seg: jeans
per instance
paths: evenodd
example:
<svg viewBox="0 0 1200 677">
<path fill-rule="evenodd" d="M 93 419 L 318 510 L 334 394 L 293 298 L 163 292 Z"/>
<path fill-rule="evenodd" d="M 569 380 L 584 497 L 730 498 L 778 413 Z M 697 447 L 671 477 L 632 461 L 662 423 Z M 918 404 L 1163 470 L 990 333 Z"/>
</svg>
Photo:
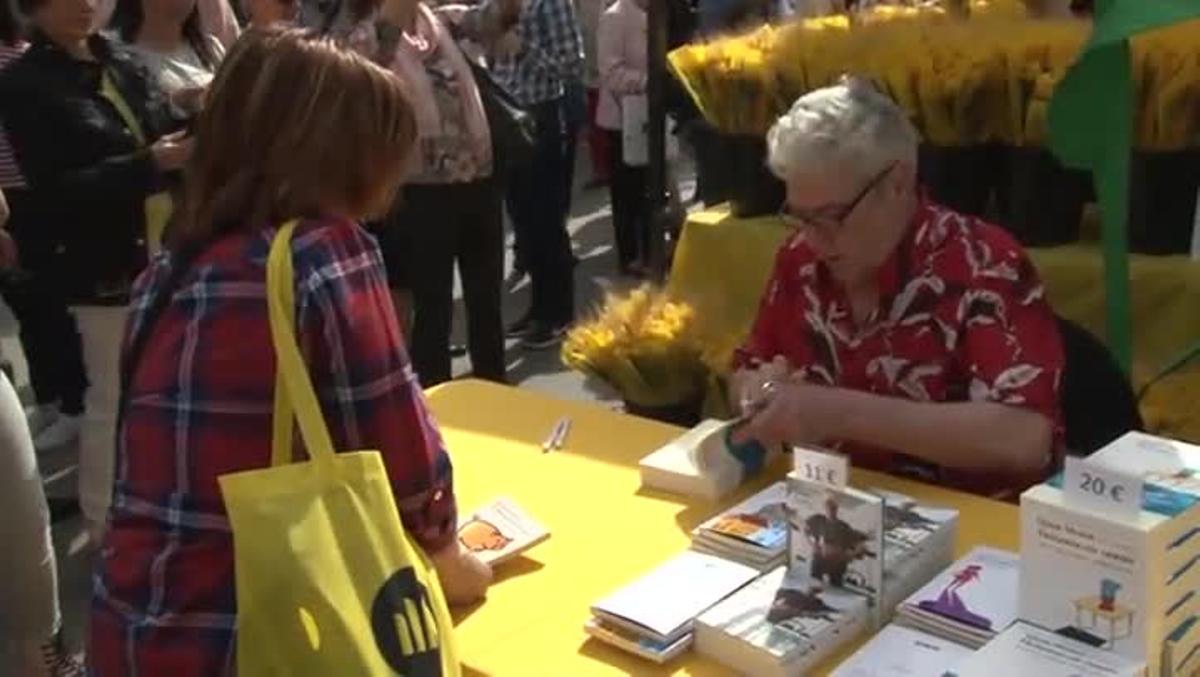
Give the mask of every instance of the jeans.
<svg viewBox="0 0 1200 677">
<path fill-rule="evenodd" d="M 92 538 L 99 539 L 106 527 L 114 486 L 115 434 L 120 385 L 119 365 L 121 344 L 127 312 L 125 306 L 76 306 L 73 310 L 79 325 L 85 359 L 92 378 L 92 385 L 87 389 L 86 404 L 87 409 L 80 432 L 78 481 L 80 506 Z"/>
<path fill-rule="evenodd" d="M 569 211 L 569 195 L 564 195 L 564 175 L 567 171 L 567 128 L 564 117 L 564 100 L 560 98 L 529 107 L 537 122 L 537 141 L 535 155 L 531 163 L 514 171 L 510 176 L 506 202 L 520 250 L 531 279 L 532 300 L 528 316 L 535 322 L 556 326 L 569 324 L 574 318 L 574 275 L 571 246 L 565 222 Z"/>
<path fill-rule="evenodd" d="M 612 216 L 619 267 L 623 270 L 636 262 L 649 263 L 649 203 L 647 199 L 646 167 L 626 165 L 623 160 L 623 144 L 622 133 L 618 131 L 608 131 L 608 144 L 611 149 L 609 171 L 610 180 L 609 187 L 612 210 Z"/>
<path fill-rule="evenodd" d="M 450 333 L 452 328 L 454 271 L 456 261 L 462 281 L 468 333 L 468 349 L 475 377 L 501 382 L 505 379 L 504 340 L 501 309 L 501 290 L 503 282 L 503 231 L 500 193 L 493 178 L 466 183 L 405 186 L 400 205 L 390 220 L 390 232 L 381 241 L 389 268 L 399 261 L 413 295 L 414 317 L 410 351 L 414 368 L 425 388 L 451 379 Z"/>
</svg>

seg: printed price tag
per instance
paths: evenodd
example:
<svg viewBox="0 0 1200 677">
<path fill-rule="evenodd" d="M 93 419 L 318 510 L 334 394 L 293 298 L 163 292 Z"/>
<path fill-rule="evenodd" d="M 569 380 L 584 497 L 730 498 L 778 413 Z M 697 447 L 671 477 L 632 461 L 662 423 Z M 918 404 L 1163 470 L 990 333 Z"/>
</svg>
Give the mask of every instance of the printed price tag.
<svg viewBox="0 0 1200 677">
<path fill-rule="evenodd" d="M 838 490 L 845 488 L 848 479 L 849 465 L 845 456 L 833 452 L 797 447 L 793 447 L 794 466 L 795 474 L 802 480 L 828 486 Z"/>
<path fill-rule="evenodd" d="M 1123 517 L 1135 517 L 1140 513 L 1143 499 L 1143 478 L 1116 470 L 1099 466 L 1077 457 L 1066 457 L 1065 462 L 1063 480 L 1063 489 L 1069 502 L 1089 506 Z"/>
</svg>

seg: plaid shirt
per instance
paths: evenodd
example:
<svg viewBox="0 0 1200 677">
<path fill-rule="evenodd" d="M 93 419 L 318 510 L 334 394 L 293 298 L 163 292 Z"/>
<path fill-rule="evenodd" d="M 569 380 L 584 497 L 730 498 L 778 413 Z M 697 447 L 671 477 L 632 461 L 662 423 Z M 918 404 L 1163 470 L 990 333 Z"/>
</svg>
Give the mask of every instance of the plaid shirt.
<svg viewBox="0 0 1200 677">
<path fill-rule="evenodd" d="M 115 492 L 109 527 L 95 581 L 88 657 L 92 675 L 122 677 L 208 677 L 233 674 L 236 615 L 233 545 L 217 477 L 269 465 L 275 361 L 267 317 L 265 262 L 274 229 L 240 233 L 223 239 L 197 259 L 154 326 L 132 378 L 117 452 Z M 337 449 L 378 449 L 382 452 L 405 528 L 429 552 L 452 543 L 456 519 L 450 462 L 405 355 L 377 244 L 360 227 L 346 220 L 306 222 L 297 229 L 292 247 L 297 283 L 297 333 Z M 159 257 L 135 285 L 125 347 L 143 327 L 147 307 L 171 270 L 168 257 Z"/>
<path fill-rule="evenodd" d="M 552 101 L 563 96 L 568 83 L 582 78 L 584 61 L 583 44 L 573 0 L 528 0 L 522 8 L 516 28 L 522 47 L 515 56 L 498 59 L 493 70 L 496 80 L 522 104 L 531 105 Z"/>
</svg>

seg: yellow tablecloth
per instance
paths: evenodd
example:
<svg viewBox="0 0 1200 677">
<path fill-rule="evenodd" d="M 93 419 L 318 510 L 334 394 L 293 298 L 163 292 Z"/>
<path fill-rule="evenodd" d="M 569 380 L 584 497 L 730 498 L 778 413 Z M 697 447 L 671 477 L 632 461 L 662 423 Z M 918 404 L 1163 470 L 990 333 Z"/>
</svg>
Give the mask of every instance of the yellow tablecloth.
<svg viewBox="0 0 1200 677">
<path fill-rule="evenodd" d="M 692 214 L 686 223 L 676 251 L 668 286 L 670 291 L 694 304 L 707 332 L 717 337 L 744 336 L 753 322 L 760 297 L 773 267 L 775 251 L 790 233 L 774 215 L 740 220 L 721 207 Z M 1146 379 L 1200 338 L 1200 263 L 1183 256 L 1130 255 L 1134 337 L 1134 381 Z M 1029 251 L 1046 285 L 1049 299 L 1058 313 L 1092 330 L 1098 336 L 1104 336 L 1103 264 L 1099 248 L 1090 242 Z M 1149 427 L 1185 439 L 1200 440 L 1200 371 L 1193 370 L 1168 379 L 1152 390 L 1142 406 Z"/>
<path fill-rule="evenodd" d="M 615 413 L 597 405 L 553 400 L 539 394 L 473 381 L 459 381 L 429 391 L 429 403 L 442 428 L 455 465 L 455 481 L 459 505 L 464 511 L 499 495 L 511 496 L 550 528 L 552 538 L 502 567 L 485 603 L 456 613 L 457 634 L 468 675 L 497 675 L 573 677 L 596 674 L 679 675 L 723 675 L 729 672 L 692 654 L 662 668 L 589 639 L 582 630 L 591 603 L 641 575 L 689 545 L 689 531 L 705 519 L 783 475 L 780 466 L 720 504 L 701 504 L 671 495 L 641 491 L 636 461 L 678 434 L 680 430 L 659 423 Z M 1018 547 L 1018 510 L 1013 506 L 959 493 L 861 471 L 852 478 L 858 486 L 881 486 L 961 510 L 957 548 L 960 553 L 983 543 L 1014 550 Z M 543 455 L 539 446 L 561 416 L 570 416 L 574 425 L 563 450 Z M 851 645 L 816 674 L 824 674 L 853 649 Z"/>
</svg>

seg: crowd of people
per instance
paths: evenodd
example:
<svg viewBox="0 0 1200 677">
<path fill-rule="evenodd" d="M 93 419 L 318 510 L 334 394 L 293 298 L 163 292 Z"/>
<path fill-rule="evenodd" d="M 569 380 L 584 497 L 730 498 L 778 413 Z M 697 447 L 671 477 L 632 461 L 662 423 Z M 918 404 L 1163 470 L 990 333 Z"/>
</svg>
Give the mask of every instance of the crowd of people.
<svg viewBox="0 0 1200 677">
<path fill-rule="evenodd" d="M 380 449 L 405 528 L 431 558 L 451 604 L 484 596 L 492 571 L 458 543 L 451 461 L 420 390 L 450 379 L 454 269 L 461 274 L 470 361 L 477 377 L 504 382 L 506 333 L 533 350 L 555 346 L 575 318 L 574 260 L 567 228 L 577 141 L 586 129 L 595 182 L 610 184 L 618 267 L 629 276 L 645 275 L 650 244 L 643 169 L 627 158 L 627 109 L 647 88 L 646 0 L 491 0 L 469 5 L 397 0 L 207 0 L 0 0 L 0 242 L 1 292 L 19 322 L 36 406 L 24 413 L 9 380 L 0 380 L 0 473 L 14 488 L 0 493 L 6 540 L 16 552 L 0 585 L 0 637 L 16 645 L 22 675 L 81 675 L 82 666 L 61 644 L 53 549 L 35 453 L 79 438 L 79 500 L 89 540 L 100 549 L 86 651 L 90 675 L 232 675 L 236 621 L 233 545 L 217 479 L 224 474 L 268 466 L 275 384 L 274 354 L 267 321 L 264 264 L 274 233 L 286 222 L 299 221 L 291 247 L 296 277 L 296 333 L 337 449 Z M 1058 391 L 1063 351 L 1035 274 L 1017 245 L 1001 231 L 930 203 L 916 185 L 917 134 L 897 106 L 865 83 L 852 80 L 802 97 L 769 134 L 770 167 L 788 186 L 783 218 L 798 234 L 784 247 L 751 337 L 738 356 L 734 390 L 748 422 L 740 434 L 766 443 L 842 441 L 856 463 L 911 474 L 986 495 L 1008 495 L 1054 467 L 1062 446 Z M 500 153 L 487 98 L 492 85 L 505 91 L 536 120 L 530 162 L 512 163 Z M 501 315 L 505 211 L 512 223 L 517 264 L 531 279 L 528 312 L 506 329 Z M 745 2 L 738 13 L 707 18 L 710 27 L 744 19 Z"/>
</svg>

